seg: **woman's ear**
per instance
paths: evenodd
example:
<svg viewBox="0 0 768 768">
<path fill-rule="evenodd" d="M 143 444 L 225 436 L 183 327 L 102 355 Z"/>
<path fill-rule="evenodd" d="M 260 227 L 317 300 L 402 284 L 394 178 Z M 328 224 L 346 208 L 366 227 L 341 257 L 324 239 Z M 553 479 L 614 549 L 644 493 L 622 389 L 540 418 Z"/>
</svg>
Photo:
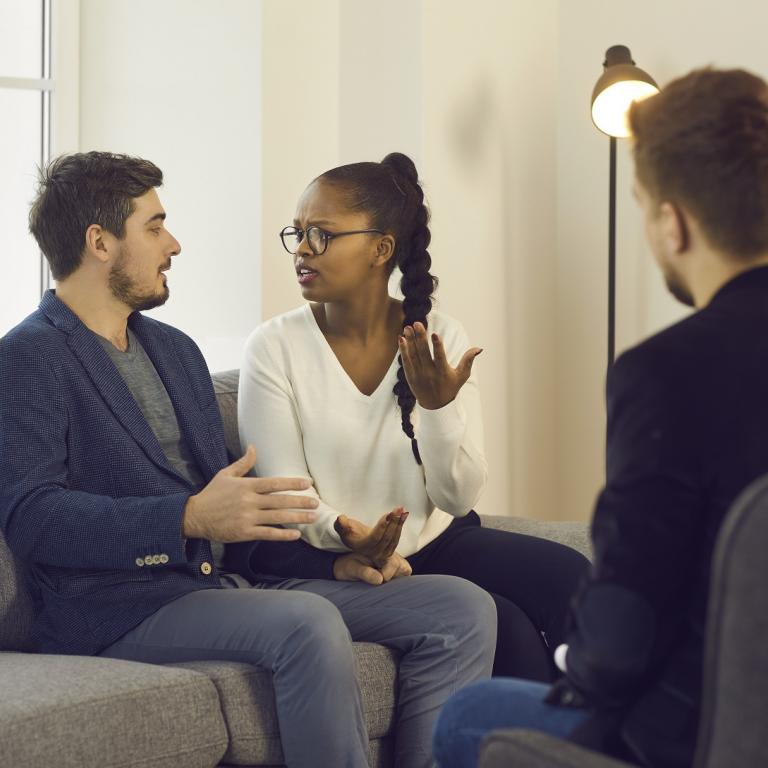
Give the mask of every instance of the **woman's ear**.
<svg viewBox="0 0 768 768">
<path fill-rule="evenodd" d="M 389 234 L 384 234 L 379 240 L 377 245 L 374 259 L 371 266 L 381 266 L 387 264 L 394 256 L 396 243 L 394 237 Z"/>
</svg>

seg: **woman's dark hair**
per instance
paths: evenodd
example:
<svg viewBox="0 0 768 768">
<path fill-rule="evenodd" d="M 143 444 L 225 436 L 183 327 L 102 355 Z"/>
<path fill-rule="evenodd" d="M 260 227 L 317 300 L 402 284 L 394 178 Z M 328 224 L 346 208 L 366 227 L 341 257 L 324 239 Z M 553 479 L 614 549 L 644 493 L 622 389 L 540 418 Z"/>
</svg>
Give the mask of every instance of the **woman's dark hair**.
<svg viewBox="0 0 768 768">
<path fill-rule="evenodd" d="M 100 225 L 119 239 L 125 237 L 125 222 L 135 209 L 134 199 L 161 185 L 163 178 L 162 171 L 150 161 L 119 154 L 95 151 L 60 156 L 40 171 L 37 194 L 30 211 L 29 228 L 49 264 L 53 278 L 63 280 L 77 270 L 81 263 L 87 228 L 94 224 Z"/>
<path fill-rule="evenodd" d="M 392 270 L 397 266 L 402 274 L 400 288 L 404 298 L 403 302 L 404 318 L 403 327 L 420 322 L 427 328 L 427 317 L 432 307 L 432 299 L 439 280 L 430 273 L 431 258 L 427 249 L 430 243 L 429 216 L 415 166 L 410 158 L 400 153 L 390 153 L 380 163 L 366 162 L 345 165 L 328 171 L 320 176 L 318 180 L 340 188 L 351 210 L 365 212 L 369 218 L 369 226 L 392 234 L 395 239 L 395 254 L 390 262 Z M 416 462 L 422 464 L 410 417 L 416 401 L 406 379 L 401 358 L 399 356 L 398 380 L 393 390 L 400 408 L 403 432 L 409 437 Z"/>
</svg>

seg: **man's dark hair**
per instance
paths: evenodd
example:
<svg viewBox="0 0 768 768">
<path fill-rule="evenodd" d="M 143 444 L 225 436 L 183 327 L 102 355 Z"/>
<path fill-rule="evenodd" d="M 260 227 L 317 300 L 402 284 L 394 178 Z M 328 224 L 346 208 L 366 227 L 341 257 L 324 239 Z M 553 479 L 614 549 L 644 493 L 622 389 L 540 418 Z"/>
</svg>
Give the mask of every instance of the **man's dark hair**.
<svg viewBox="0 0 768 768">
<path fill-rule="evenodd" d="M 656 202 L 671 202 L 690 212 L 696 219 L 713 247 L 736 257 L 747 259 L 768 251 L 768 86 L 764 80 L 743 70 L 716 70 L 708 68 L 696 70 L 672 82 L 655 95 L 632 105 L 628 120 L 634 137 L 634 156 L 638 180 Z"/>
<path fill-rule="evenodd" d="M 52 275 L 57 280 L 63 280 L 74 272 L 80 265 L 85 244 L 85 233 L 89 226 L 97 224 L 121 240 L 125 234 L 125 222 L 135 209 L 134 199 L 161 185 L 163 178 L 162 171 L 149 161 L 124 155 L 104 152 L 90 152 L 60 156 L 40 171 L 38 189 L 29 214 L 29 229 L 49 263 Z"/>
</svg>

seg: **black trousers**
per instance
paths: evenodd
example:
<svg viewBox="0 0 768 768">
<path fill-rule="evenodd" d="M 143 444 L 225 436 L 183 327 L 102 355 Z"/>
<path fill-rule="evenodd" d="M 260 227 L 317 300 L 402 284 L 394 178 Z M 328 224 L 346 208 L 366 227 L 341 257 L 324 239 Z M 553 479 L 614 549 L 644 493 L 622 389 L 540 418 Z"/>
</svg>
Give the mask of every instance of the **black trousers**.
<svg viewBox="0 0 768 768">
<path fill-rule="evenodd" d="M 493 674 L 547 682 L 554 679 L 556 672 L 552 658 L 554 650 L 564 639 L 570 600 L 590 567 L 589 561 L 570 547 L 537 537 L 482 527 L 478 515 L 472 510 L 467 516 L 454 520 L 443 533 L 421 550 L 408 558 L 414 574 L 446 574 L 464 578 L 487 590 L 495 600 L 498 616 L 498 634 Z"/>
</svg>

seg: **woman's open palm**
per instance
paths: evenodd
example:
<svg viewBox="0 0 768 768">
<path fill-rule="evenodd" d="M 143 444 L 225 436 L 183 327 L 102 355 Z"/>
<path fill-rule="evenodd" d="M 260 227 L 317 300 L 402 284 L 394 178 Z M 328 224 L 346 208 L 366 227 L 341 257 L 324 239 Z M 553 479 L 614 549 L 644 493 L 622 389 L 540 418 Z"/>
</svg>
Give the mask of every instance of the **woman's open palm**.
<svg viewBox="0 0 768 768">
<path fill-rule="evenodd" d="M 469 378 L 474 360 L 483 350 L 477 347 L 470 348 L 462 357 L 455 369 L 449 364 L 442 341 L 436 333 L 431 334 L 434 357 L 430 349 L 426 329 L 422 323 L 417 322 L 410 326 L 406 326 L 399 340 L 399 347 L 406 379 L 419 405 L 426 409 L 439 409 L 455 399 L 459 391 Z"/>
</svg>

